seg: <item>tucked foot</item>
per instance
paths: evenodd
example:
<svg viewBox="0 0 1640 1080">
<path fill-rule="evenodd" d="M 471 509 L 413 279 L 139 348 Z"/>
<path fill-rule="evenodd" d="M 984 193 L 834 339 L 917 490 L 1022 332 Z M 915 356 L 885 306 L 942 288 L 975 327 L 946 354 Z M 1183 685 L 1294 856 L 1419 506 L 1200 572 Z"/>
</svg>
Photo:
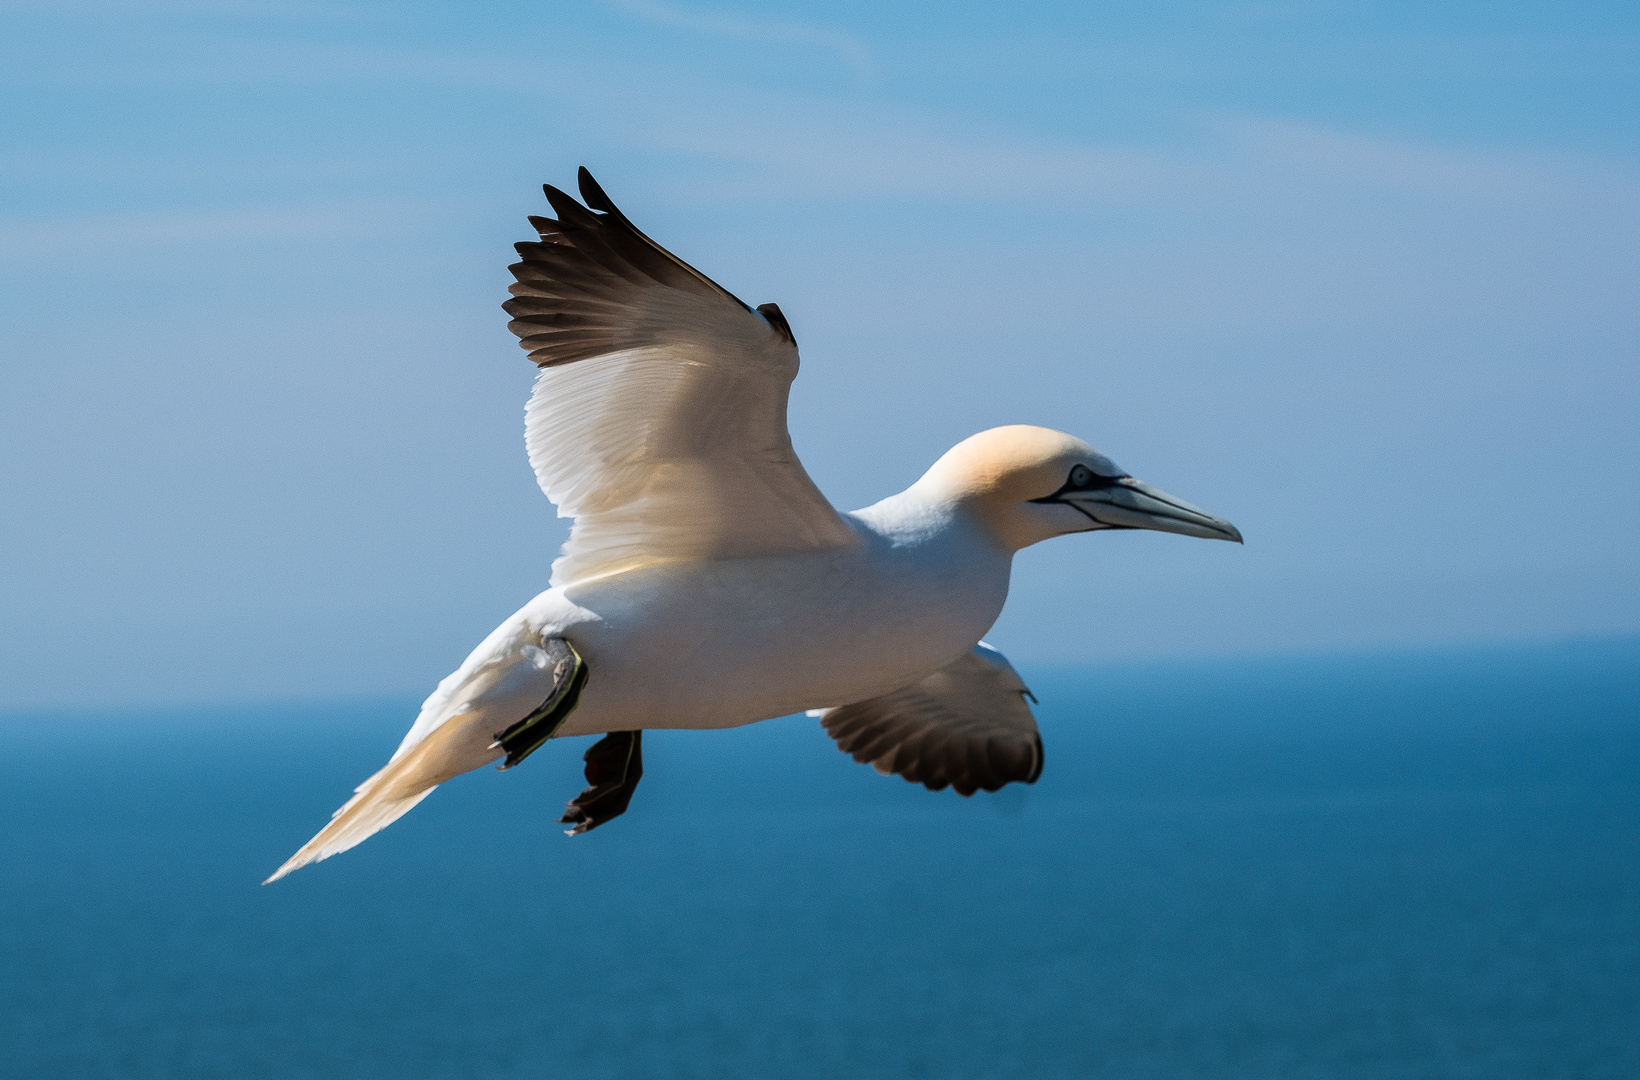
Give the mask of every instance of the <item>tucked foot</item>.
<svg viewBox="0 0 1640 1080">
<path fill-rule="evenodd" d="M 505 749 L 507 756 L 500 769 L 505 770 L 517 765 L 554 735 L 575 708 L 590 671 L 576 650 L 564 638 L 547 638 L 542 645 L 554 669 L 554 689 L 542 704 L 526 717 L 496 735 L 492 747 Z"/>
<path fill-rule="evenodd" d="M 560 822 L 575 826 L 565 834 L 574 835 L 586 832 L 624 813 L 643 772 L 641 754 L 641 730 L 610 733 L 590 748 L 584 756 L 586 778 L 590 786 L 569 803 Z"/>
</svg>

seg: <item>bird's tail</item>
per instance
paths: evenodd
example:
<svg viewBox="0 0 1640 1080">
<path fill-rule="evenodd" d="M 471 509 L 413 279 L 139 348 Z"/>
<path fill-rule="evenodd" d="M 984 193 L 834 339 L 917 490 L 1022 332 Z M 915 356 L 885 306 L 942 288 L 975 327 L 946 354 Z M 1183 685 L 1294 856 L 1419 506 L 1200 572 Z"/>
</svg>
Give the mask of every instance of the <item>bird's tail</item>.
<svg viewBox="0 0 1640 1080">
<path fill-rule="evenodd" d="M 425 741 L 409 753 L 389 764 L 358 786 L 355 795 L 333 814 L 333 820 L 273 873 L 263 884 L 271 883 L 301 867 L 350 849 L 397 820 L 430 794 L 447 775 L 429 775 L 425 767 L 428 745 Z"/>
</svg>

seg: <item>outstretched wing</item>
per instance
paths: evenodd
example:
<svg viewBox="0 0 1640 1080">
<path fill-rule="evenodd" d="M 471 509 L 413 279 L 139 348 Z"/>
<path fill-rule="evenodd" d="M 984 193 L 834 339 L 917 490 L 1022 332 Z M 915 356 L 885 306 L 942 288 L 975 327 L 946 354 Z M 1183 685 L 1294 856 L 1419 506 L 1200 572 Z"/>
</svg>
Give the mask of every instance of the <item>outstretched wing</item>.
<svg viewBox="0 0 1640 1080">
<path fill-rule="evenodd" d="M 527 411 L 526 440 L 531 463 L 544 493 L 575 523 L 551 581 L 557 586 L 665 562 L 754 556 L 851 544 L 856 536 L 809 479 L 793 451 L 786 424 L 787 397 L 799 363 L 793 335 L 779 309 L 770 303 L 755 311 L 635 229 L 583 167 L 578 176 L 585 207 L 552 186 L 544 189 L 558 219 L 531 217 L 541 241 L 516 245 L 522 260 L 510 268 L 517 279 L 505 308 L 513 317 L 510 327 L 541 370 Z"/>
<path fill-rule="evenodd" d="M 1011 781 L 1034 783 L 1040 775 L 1044 761 L 1042 743 L 1034 717 L 1025 702 L 1029 690 L 1000 652 L 983 642 L 942 669 L 909 686 L 869 700 L 820 712 L 823 726 L 844 752 L 886 774 L 894 773 L 937 792 L 949 785 L 965 797 L 977 790 L 995 791 Z"/>
</svg>

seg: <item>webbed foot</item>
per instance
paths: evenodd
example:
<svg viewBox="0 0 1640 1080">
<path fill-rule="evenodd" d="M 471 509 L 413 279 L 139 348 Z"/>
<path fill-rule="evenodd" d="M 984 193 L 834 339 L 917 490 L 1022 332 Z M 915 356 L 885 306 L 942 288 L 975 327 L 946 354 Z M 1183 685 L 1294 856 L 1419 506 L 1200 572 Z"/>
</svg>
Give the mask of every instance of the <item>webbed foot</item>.
<svg viewBox="0 0 1640 1080">
<path fill-rule="evenodd" d="M 641 730 L 611 732 L 590 748 L 584 756 L 586 778 L 590 786 L 569 803 L 560 822 L 575 826 L 565 834 L 574 835 L 586 832 L 624 813 L 643 773 L 641 753 Z"/>
</svg>

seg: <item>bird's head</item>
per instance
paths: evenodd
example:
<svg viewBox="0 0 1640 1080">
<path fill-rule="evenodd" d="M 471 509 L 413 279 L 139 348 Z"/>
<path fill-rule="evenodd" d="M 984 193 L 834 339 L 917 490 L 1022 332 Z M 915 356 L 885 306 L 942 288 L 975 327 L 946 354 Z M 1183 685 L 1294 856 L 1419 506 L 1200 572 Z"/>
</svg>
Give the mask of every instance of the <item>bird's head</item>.
<svg viewBox="0 0 1640 1080">
<path fill-rule="evenodd" d="M 980 519 L 1006 549 L 1016 550 L 1057 535 L 1106 529 L 1146 529 L 1241 542 L 1243 537 L 1233 525 L 1136 479 L 1085 442 L 1063 433 L 1035 426 L 1017 425 L 993 428 L 968 438 L 946 453 L 916 485 L 937 498 L 956 501 Z"/>
</svg>

